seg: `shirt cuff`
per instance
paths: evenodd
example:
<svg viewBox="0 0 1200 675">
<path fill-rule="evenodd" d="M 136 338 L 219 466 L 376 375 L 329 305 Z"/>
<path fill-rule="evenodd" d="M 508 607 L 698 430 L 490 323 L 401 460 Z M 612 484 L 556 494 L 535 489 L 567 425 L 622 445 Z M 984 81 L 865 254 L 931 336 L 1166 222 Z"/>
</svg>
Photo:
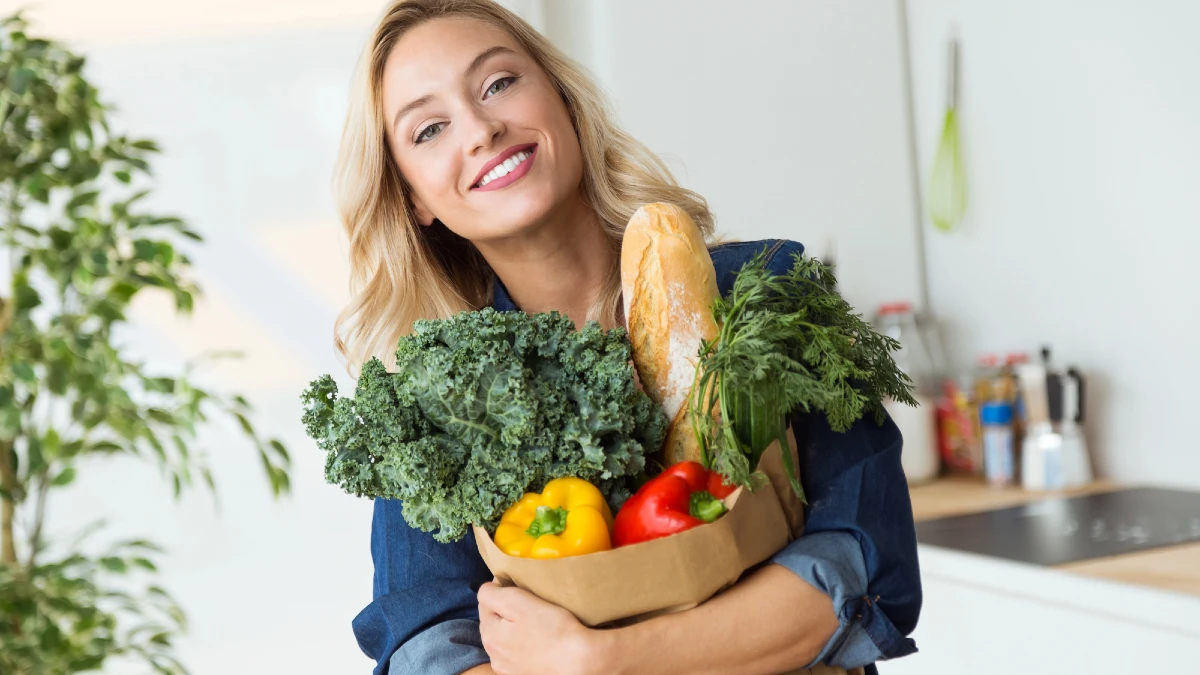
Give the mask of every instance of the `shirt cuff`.
<svg viewBox="0 0 1200 675">
<path fill-rule="evenodd" d="M 490 662 L 489 658 L 482 645 L 478 622 L 470 619 L 455 619 L 438 623 L 412 637 L 393 653 L 389 661 L 388 674 L 393 675 L 457 675 L 476 666 Z"/>
<path fill-rule="evenodd" d="M 904 656 L 916 652 L 915 643 L 900 633 L 867 593 L 868 583 L 866 566 L 861 547 L 854 536 L 843 532 L 822 532 L 800 537 L 772 557 L 770 562 L 782 565 L 831 598 L 839 620 L 839 628 L 808 667 L 821 663 L 847 669 L 862 667 L 882 660 Z"/>
</svg>

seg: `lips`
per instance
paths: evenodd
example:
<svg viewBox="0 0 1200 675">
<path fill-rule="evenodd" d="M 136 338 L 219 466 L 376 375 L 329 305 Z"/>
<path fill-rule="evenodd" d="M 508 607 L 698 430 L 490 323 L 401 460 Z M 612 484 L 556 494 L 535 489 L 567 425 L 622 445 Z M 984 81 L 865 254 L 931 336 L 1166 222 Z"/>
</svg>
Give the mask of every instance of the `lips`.
<svg viewBox="0 0 1200 675">
<path fill-rule="evenodd" d="M 482 190 L 497 189 L 513 182 L 528 172 L 536 154 L 537 144 L 530 143 L 512 146 L 503 151 L 483 166 L 472 185 L 472 190 Z"/>
</svg>

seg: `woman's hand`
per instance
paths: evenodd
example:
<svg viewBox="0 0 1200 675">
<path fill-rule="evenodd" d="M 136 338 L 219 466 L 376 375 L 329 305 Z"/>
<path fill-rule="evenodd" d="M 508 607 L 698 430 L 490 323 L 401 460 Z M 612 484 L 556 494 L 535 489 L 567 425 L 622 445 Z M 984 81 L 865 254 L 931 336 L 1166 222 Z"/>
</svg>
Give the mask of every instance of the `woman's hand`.
<svg viewBox="0 0 1200 675">
<path fill-rule="evenodd" d="M 604 672 L 600 657 L 598 632 L 585 627 L 568 611 L 545 601 L 524 590 L 491 582 L 483 585 L 478 594 L 482 642 L 491 660 L 492 668 L 497 675 L 586 675 Z"/>
</svg>

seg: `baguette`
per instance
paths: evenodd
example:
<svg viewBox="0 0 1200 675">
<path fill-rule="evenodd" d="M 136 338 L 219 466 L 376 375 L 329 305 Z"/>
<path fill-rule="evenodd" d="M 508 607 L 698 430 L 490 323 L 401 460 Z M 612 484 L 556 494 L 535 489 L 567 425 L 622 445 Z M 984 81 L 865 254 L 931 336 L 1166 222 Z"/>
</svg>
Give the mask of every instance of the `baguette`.
<svg viewBox="0 0 1200 675">
<path fill-rule="evenodd" d="M 701 461 L 700 448 L 688 416 L 688 403 L 694 383 L 701 339 L 715 340 L 719 332 L 710 308 L 718 296 L 715 269 L 700 230 L 684 210 L 671 204 L 653 203 L 641 207 L 630 220 L 624 234 L 621 250 L 621 274 L 624 309 L 636 369 L 644 390 L 663 410 L 671 422 L 662 454 L 667 466 L 683 460 Z"/>
</svg>

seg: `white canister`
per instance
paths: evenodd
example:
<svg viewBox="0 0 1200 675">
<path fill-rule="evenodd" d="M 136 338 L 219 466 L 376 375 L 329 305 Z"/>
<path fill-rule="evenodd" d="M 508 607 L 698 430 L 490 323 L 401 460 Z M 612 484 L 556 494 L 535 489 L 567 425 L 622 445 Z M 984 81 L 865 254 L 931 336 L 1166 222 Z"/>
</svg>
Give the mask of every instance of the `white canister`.
<svg viewBox="0 0 1200 675">
<path fill-rule="evenodd" d="M 919 405 L 914 407 L 888 399 L 884 404 L 885 408 L 902 433 L 903 438 L 902 465 L 907 481 L 911 485 L 929 481 L 937 477 L 940 467 L 936 431 L 936 410 L 934 401 L 931 397 L 920 394 L 913 394 Z"/>
</svg>

